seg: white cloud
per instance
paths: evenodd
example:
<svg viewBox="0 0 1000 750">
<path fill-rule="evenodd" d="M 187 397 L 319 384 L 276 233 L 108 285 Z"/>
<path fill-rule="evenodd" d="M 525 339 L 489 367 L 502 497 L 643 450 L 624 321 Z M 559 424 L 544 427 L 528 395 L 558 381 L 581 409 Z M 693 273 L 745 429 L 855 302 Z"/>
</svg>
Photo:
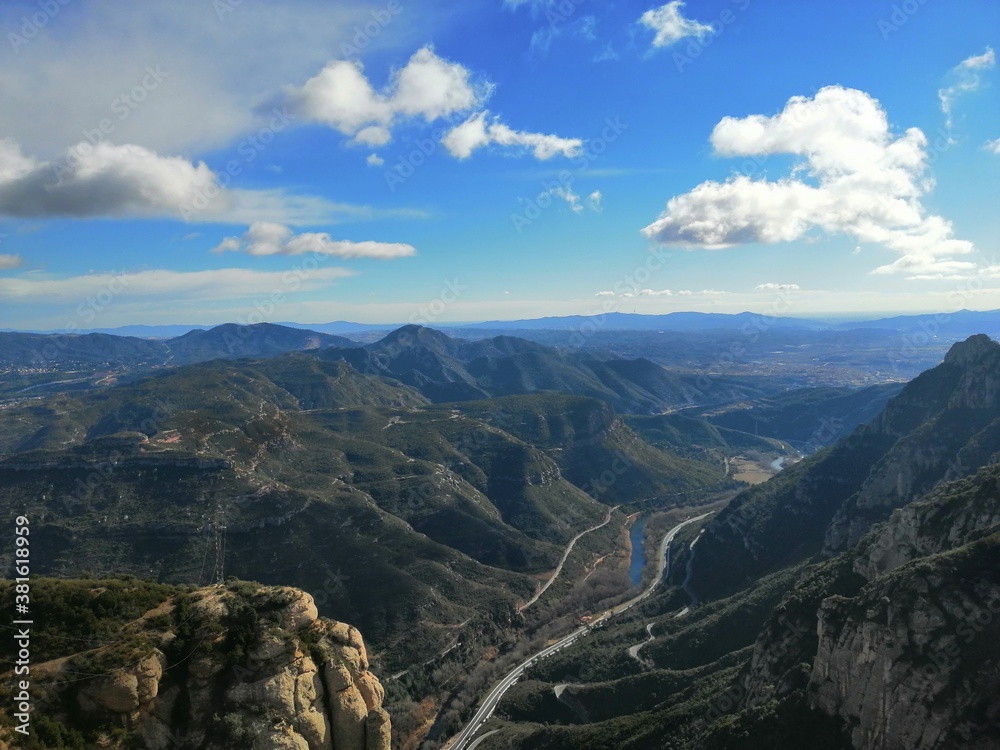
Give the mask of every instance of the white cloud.
<svg viewBox="0 0 1000 750">
<path fill-rule="evenodd" d="M 580 155 L 583 145 L 583 140 L 574 138 L 564 138 L 554 135 L 516 131 L 501 122 L 495 116 L 491 122 L 486 122 L 489 112 L 484 110 L 474 114 L 465 121 L 448 132 L 441 141 L 450 154 L 460 159 L 469 158 L 476 149 L 493 144 L 517 150 L 530 150 L 535 159 L 546 160 L 558 155 L 570 158 Z"/>
<path fill-rule="evenodd" d="M 621 292 L 609 291 L 599 291 L 594 295 L 598 297 L 612 297 L 619 296 L 625 299 L 634 299 L 644 297 L 697 296 L 717 296 L 728 295 L 730 292 L 708 289 L 704 289 L 700 291 L 686 290 L 680 290 L 675 292 L 668 289 L 660 290 L 647 289 L 642 290 Z"/>
<path fill-rule="evenodd" d="M 63 278 L 51 278 L 38 274 L 25 274 L 19 277 L 0 277 L 0 297 L 27 303 L 52 303 L 75 302 L 111 291 L 115 297 L 148 300 L 155 298 L 175 299 L 186 298 L 204 299 L 245 298 L 271 293 L 276 289 L 284 289 L 289 286 L 288 271 L 267 272 L 238 268 L 226 268 L 189 272 L 165 270 L 150 270 L 134 273 L 99 273 Z M 298 275 L 294 291 L 310 291 L 327 287 L 333 281 L 355 275 L 347 269 L 330 267 L 311 270 L 303 279 Z"/>
<path fill-rule="evenodd" d="M 971 56 L 961 62 L 959 67 L 969 69 L 983 69 L 992 68 L 995 64 L 995 55 L 994 51 L 991 47 L 987 47 L 983 55 Z"/>
<path fill-rule="evenodd" d="M 952 256 L 972 252 L 972 243 L 954 238 L 952 224 L 942 217 L 927 214 L 920 200 L 934 185 L 927 175 L 926 136 L 914 127 L 897 137 L 890 133 L 887 117 L 877 101 L 864 92 L 833 85 L 822 89 L 812 98 L 792 97 L 777 116 L 754 115 L 744 118 L 725 117 L 714 129 L 711 138 L 716 153 L 725 156 L 763 156 L 784 153 L 802 157 L 789 176 L 776 181 L 754 180 L 738 174 L 725 182 L 708 181 L 670 200 L 657 220 L 643 229 L 645 236 L 663 243 L 718 249 L 740 244 L 784 242 L 803 239 L 811 229 L 851 235 L 856 241 L 881 244 L 903 255 L 899 261 L 876 269 L 876 273 L 908 272 L 919 267 L 921 274 L 948 267 Z"/>
<path fill-rule="evenodd" d="M 800 290 L 800 286 L 796 284 L 787 284 L 770 282 L 758 285 L 753 288 L 757 291 L 796 291 Z"/>
<path fill-rule="evenodd" d="M 1000 155 L 1000 138 L 986 142 L 983 146 L 985 150 L 989 151 L 994 154 Z"/>
<path fill-rule="evenodd" d="M 575 213 L 581 213 L 583 210 L 579 195 L 573 192 L 571 188 L 567 187 L 556 187 L 549 190 L 549 194 L 562 199 L 566 201 L 570 208 Z"/>
<path fill-rule="evenodd" d="M 230 146 L 261 127 L 254 108 L 263 92 L 277 91 L 286 82 L 304 80 L 317 70 L 317 62 L 343 56 L 342 45 L 351 42 L 358 26 L 372 21 L 370 4 L 357 0 L 317 3 L 313 0 L 288 0 L 282 3 L 216 2 L 179 3 L 174 0 L 149 0 L 125 5 L 97 0 L 74 0 L 70 7 L 60 2 L 61 10 L 42 31 L 13 51 L 9 33 L 20 34 L 24 17 L 41 8 L 33 1 L 0 3 L 0 26 L 6 54 L 0 55 L 0 91 L 4 92 L 0 115 L 0 133 L 21 142 L 28 151 L 49 159 L 107 118 L 114 126 L 113 143 L 133 143 L 158 152 L 188 155 Z M 401 38 L 435 22 L 438 9 L 422 8 L 420 14 L 401 13 L 366 45 L 366 54 L 396 45 Z M 143 83 L 146 65 L 165 71 L 165 80 L 142 100 L 124 108 L 121 97 Z"/>
<path fill-rule="evenodd" d="M 17 268 L 23 265 L 23 259 L 21 256 L 14 254 L 0 254 L 0 270 L 4 270 Z"/>
<path fill-rule="evenodd" d="M 352 138 L 354 143 L 380 147 L 392 139 L 391 129 L 400 119 L 421 118 L 428 123 L 453 114 L 470 110 L 482 104 L 492 91 L 492 86 L 484 81 L 475 81 L 469 70 L 457 63 L 447 61 L 437 56 L 432 47 L 428 46 L 417 51 L 403 68 L 393 72 L 387 87 L 378 92 L 366 76 L 360 61 L 336 60 L 329 63 L 317 74 L 300 87 L 286 87 L 278 102 L 279 106 L 287 106 L 293 115 L 307 121 L 323 123 Z"/>
<path fill-rule="evenodd" d="M 212 252 L 244 252 L 250 255 L 262 256 L 271 255 L 295 255 L 308 254 L 329 255 L 347 259 L 352 258 L 375 258 L 384 260 L 415 255 L 416 251 L 411 245 L 400 243 L 389 243 L 370 241 L 357 242 L 342 240 L 333 240 L 327 232 L 294 234 L 288 226 L 272 222 L 258 221 L 252 224 L 242 237 L 226 237 Z"/>
<path fill-rule="evenodd" d="M 946 118 L 946 128 L 950 131 L 953 126 L 953 109 L 955 102 L 962 94 L 970 93 L 979 89 L 982 83 L 979 71 L 993 68 L 995 64 L 995 53 L 991 47 L 987 47 L 983 54 L 965 59 L 950 72 L 952 83 L 938 91 L 941 108 Z"/>
<path fill-rule="evenodd" d="M 385 161 L 375 153 L 371 153 L 366 159 L 366 163 L 370 166 L 377 167 L 384 165 Z"/>
<path fill-rule="evenodd" d="M 281 189 L 261 190 L 223 189 L 215 173 L 202 162 L 195 163 L 178 156 L 162 156 L 142 146 L 82 142 L 70 148 L 57 161 L 43 162 L 27 156 L 12 139 L 2 139 L 0 143 L 0 215 L 23 217 L 128 217 L 133 218 L 172 217 L 188 221 L 248 223 L 258 218 L 295 224 L 327 223 L 342 218 L 370 218 L 375 212 L 368 207 L 334 203 L 319 197 L 290 195 Z"/>
<path fill-rule="evenodd" d="M 596 190 L 588 195 L 587 199 L 588 207 L 595 212 L 601 212 L 603 209 L 603 195 L 600 190 Z"/>
<path fill-rule="evenodd" d="M 24 217 L 47 216 L 151 216 L 178 215 L 184 206 L 193 204 L 198 196 L 216 196 L 220 194 L 215 175 L 204 163 L 195 164 L 181 157 L 163 157 L 148 149 L 136 145 L 115 146 L 105 143 L 94 145 L 84 142 L 69 150 L 62 160 L 52 163 L 39 162 L 24 155 L 17 144 L 8 139 L 0 142 L 0 213 Z"/>
<path fill-rule="evenodd" d="M 674 0 L 658 8 L 646 11 L 639 19 L 640 23 L 656 33 L 652 43 L 654 48 L 660 48 L 669 46 L 689 36 L 699 38 L 712 32 L 711 26 L 683 17 L 681 10 L 685 4 L 680 0 Z"/>
</svg>

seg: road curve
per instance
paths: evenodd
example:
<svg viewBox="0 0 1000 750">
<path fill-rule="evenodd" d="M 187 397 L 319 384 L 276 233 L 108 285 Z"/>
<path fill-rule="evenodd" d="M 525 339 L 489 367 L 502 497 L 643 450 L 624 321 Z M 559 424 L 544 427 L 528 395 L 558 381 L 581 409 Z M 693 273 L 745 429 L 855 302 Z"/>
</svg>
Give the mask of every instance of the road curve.
<svg viewBox="0 0 1000 750">
<path fill-rule="evenodd" d="M 476 733 L 491 716 L 505 693 L 518 681 L 525 671 L 537 661 L 573 644 L 588 633 L 593 627 L 645 600 L 659 587 L 669 562 L 667 553 L 670 544 L 679 531 L 686 526 L 706 517 L 712 513 L 706 513 L 687 520 L 675 526 L 665 535 L 659 549 L 657 573 L 648 587 L 641 593 L 624 603 L 607 610 L 586 625 L 580 627 L 561 639 L 528 658 L 508 673 L 484 698 L 474 716 L 450 746 L 448 750 L 470 750 L 469 744 Z"/>
<path fill-rule="evenodd" d="M 558 577 L 568 557 L 577 541 L 585 535 L 601 528 L 609 523 L 613 513 L 619 506 L 613 506 L 608 512 L 606 517 L 603 522 L 581 532 L 571 539 L 566 548 L 559 563 L 550 577 L 534 596 L 527 602 L 518 608 L 518 612 L 522 612 L 533 604 L 539 599 Z"/>
</svg>

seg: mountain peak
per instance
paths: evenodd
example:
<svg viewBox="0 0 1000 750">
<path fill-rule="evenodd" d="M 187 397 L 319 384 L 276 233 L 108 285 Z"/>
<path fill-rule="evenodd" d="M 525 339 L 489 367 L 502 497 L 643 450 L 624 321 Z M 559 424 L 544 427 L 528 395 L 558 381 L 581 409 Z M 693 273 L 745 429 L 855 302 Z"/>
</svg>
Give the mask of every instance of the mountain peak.
<svg viewBox="0 0 1000 750">
<path fill-rule="evenodd" d="M 1000 345 L 985 334 L 975 334 L 964 341 L 955 343 L 950 349 L 945 357 L 943 362 L 964 366 L 978 360 L 987 354 L 1000 351 Z"/>
<path fill-rule="evenodd" d="M 379 344 L 390 343 L 411 346 L 419 344 L 424 346 L 449 348 L 453 341 L 449 336 L 437 330 L 416 324 L 408 324 L 391 332 L 378 342 Z"/>
</svg>

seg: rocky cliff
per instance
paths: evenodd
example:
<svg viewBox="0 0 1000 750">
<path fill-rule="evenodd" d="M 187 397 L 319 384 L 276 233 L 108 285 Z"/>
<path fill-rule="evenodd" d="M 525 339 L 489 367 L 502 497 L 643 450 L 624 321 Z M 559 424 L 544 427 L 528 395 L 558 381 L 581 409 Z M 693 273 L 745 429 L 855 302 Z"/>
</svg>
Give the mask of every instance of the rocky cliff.
<svg viewBox="0 0 1000 750">
<path fill-rule="evenodd" d="M 918 376 L 890 401 L 878 417 L 832 447 L 785 471 L 773 480 L 743 492 L 708 526 L 692 565 L 691 588 L 703 598 L 722 596 L 741 588 L 763 574 L 822 553 L 829 557 L 854 547 L 875 524 L 886 521 L 894 510 L 916 501 L 940 483 L 966 477 L 991 460 L 1000 449 L 1000 345 L 982 334 L 954 345 L 942 364 Z"/>
<path fill-rule="evenodd" d="M 945 484 L 894 513 L 889 520 L 873 529 L 854 549 L 812 569 L 786 598 L 757 639 L 745 677 L 746 698 L 742 703 L 745 712 L 769 703 L 795 700 L 841 722 L 853 748 L 888 750 L 947 748 L 995 748 L 1000 742 L 1000 592 L 1000 464 L 990 464 L 968 478 Z"/>
<path fill-rule="evenodd" d="M 308 750 L 390 750 L 390 719 L 382 705 L 384 690 L 370 670 L 362 635 L 350 625 L 319 617 L 312 597 L 297 589 L 237 582 L 177 594 L 121 629 L 118 640 L 92 650 L 48 661 L 32 669 L 40 691 L 38 712 L 101 745 L 118 740 L 153 750 L 218 750 L 233 748 Z"/>
</svg>

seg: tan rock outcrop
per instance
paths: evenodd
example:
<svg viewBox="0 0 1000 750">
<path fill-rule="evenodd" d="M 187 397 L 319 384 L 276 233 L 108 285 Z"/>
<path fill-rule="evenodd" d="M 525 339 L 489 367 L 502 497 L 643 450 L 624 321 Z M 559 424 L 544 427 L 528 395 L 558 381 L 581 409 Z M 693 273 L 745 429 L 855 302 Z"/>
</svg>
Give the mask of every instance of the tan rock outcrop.
<svg viewBox="0 0 1000 750">
<path fill-rule="evenodd" d="M 368 656 L 360 632 L 346 624 L 319 618 L 313 597 L 296 589 L 241 583 L 198 590 L 186 595 L 184 629 L 176 628 L 176 602 L 158 606 L 153 613 L 124 627 L 130 650 L 110 647 L 39 666 L 41 673 L 63 685 L 84 712 L 134 732 L 141 745 L 154 750 L 189 748 L 213 750 L 254 741 L 256 748 L 286 750 L 390 750 L 391 726 L 388 713 L 382 708 L 384 689 L 368 668 Z M 147 652 L 127 666 L 112 668 L 105 677 L 80 683 L 62 676 L 73 672 L 77 657 L 104 664 Z"/>
</svg>

